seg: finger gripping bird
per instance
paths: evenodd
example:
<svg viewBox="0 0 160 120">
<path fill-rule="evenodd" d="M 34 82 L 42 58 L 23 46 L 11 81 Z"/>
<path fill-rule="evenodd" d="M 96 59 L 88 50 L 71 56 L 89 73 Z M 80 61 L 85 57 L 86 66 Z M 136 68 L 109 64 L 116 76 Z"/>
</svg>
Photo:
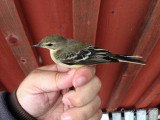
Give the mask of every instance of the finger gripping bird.
<svg viewBox="0 0 160 120">
<path fill-rule="evenodd" d="M 39 47 L 46 48 L 50 50 L 50 54 L 53 61 L 57 64 L 70 68 L 78 68 L 87 65 L 92 65 L 108 63 L 117 62 L 124 62 L 138 64 L 145 65 L 145 63 L 143 61 L 135 59 L 136 58 L 142 58 L 139 56 L 131 56 L 114 54 L 107 50 L 96 47 L 73 39 L 65 38 L 63 36 L 56 34 L 52 35 L 51 35 L 44 38 L 37 44 L 32 46 L 33 47 Z"/>
</svg>

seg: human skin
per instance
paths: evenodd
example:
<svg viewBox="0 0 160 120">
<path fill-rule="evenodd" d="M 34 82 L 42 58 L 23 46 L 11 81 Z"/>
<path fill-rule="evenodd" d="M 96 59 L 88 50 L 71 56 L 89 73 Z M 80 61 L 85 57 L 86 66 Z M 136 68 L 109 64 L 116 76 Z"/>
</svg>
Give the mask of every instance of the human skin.
<svg viewBox="0 0 160 120">
<path fill-rule="evenodd" d="M 31 72 L 24 80 L 20 85 L 18 88 L 16 93 L 18 101 L 24 110 L 34 117 L 39 120 L 99 120 L 101 117 L 102 113 L 99 107 L 100 107 L 101 101 L 99 96 L 98 93 L 101 87 L 101 83 L 99 79 L 95 74 L 95 66 L 90 66 L 82 67 L 78 69 L 71 69 L 59 66 L 60 65 L 50 65 L 48 66 L 44 66 L 36 69 Z M 67 91 L 67 89 L 72 86 L 76 87 L 75 88 L 75 90 Z"/>
</svg>

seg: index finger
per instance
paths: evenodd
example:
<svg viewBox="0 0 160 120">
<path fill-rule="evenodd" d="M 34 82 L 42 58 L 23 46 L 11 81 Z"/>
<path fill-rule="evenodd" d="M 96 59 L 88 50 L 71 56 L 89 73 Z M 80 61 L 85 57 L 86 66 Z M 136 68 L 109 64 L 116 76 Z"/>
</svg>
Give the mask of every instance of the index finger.
<svg viewBox="0 0 160 120">
<path fill-rule="evenodd" d="M 52 64 L 52 65 L 43 66 L 36 69 L 49 71 L 64 72 L 68 72 L 70 69 L 71 68 L 64 67 L 56 64 Z"/>
</svg>

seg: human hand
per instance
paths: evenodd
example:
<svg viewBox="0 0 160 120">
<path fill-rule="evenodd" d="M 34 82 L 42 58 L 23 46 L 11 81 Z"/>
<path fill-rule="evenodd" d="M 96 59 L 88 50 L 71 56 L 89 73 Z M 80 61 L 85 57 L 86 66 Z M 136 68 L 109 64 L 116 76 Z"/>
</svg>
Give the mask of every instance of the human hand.
<svg viewBox="0 0 160 120">
<path fill-rule="evenodd" d="M 21 84 L 17 90 L 17 98 L 20 104 L 23 108 L 25 110 L 31 115 L 37 119 L 42 120 L 95 120 L 99 120 L 101 117 L 102 113 L 99 107 L 101 101 L 99 95 L 98 97 L 98 93 L 101 87 L 101 83 L 97 76 L 95 76 L 95 68 L 92 66 L 83 67 L 78 69 L 71 69 L 63 67 L 56 65 L 48 65 L 50 66 L 46 66 L 38 68 L 31 72 L 25 79 Z M 76 90 L 70 90 L 72 91 L 66 92 L 67 87 L 68 88 L 74 85 L 75 89 Z"/>
</svg>

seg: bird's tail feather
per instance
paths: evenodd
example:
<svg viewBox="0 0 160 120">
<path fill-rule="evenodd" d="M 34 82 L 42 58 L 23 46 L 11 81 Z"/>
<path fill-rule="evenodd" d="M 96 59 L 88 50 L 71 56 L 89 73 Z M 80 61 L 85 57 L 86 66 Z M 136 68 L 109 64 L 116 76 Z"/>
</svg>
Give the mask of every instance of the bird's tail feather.
<svg viewBox="0 0 160 120">
<path fill-rule="evenodd" d="M 143 61 L 136 59 L 133 58 L 143 58 L 139 56 L 130 56 L 120 55 L 116 54 L 115 56 L 117 60 L 118 58 L 119 62 L 124 62 L 138 64 L 145 65 L 145 63 Z"/>
<path fill-rule="evenodd" d="M 123 56 L 131 58 L 144 58 L 141 56 L 133 56 L 123 55 Z"/>
</svg>

